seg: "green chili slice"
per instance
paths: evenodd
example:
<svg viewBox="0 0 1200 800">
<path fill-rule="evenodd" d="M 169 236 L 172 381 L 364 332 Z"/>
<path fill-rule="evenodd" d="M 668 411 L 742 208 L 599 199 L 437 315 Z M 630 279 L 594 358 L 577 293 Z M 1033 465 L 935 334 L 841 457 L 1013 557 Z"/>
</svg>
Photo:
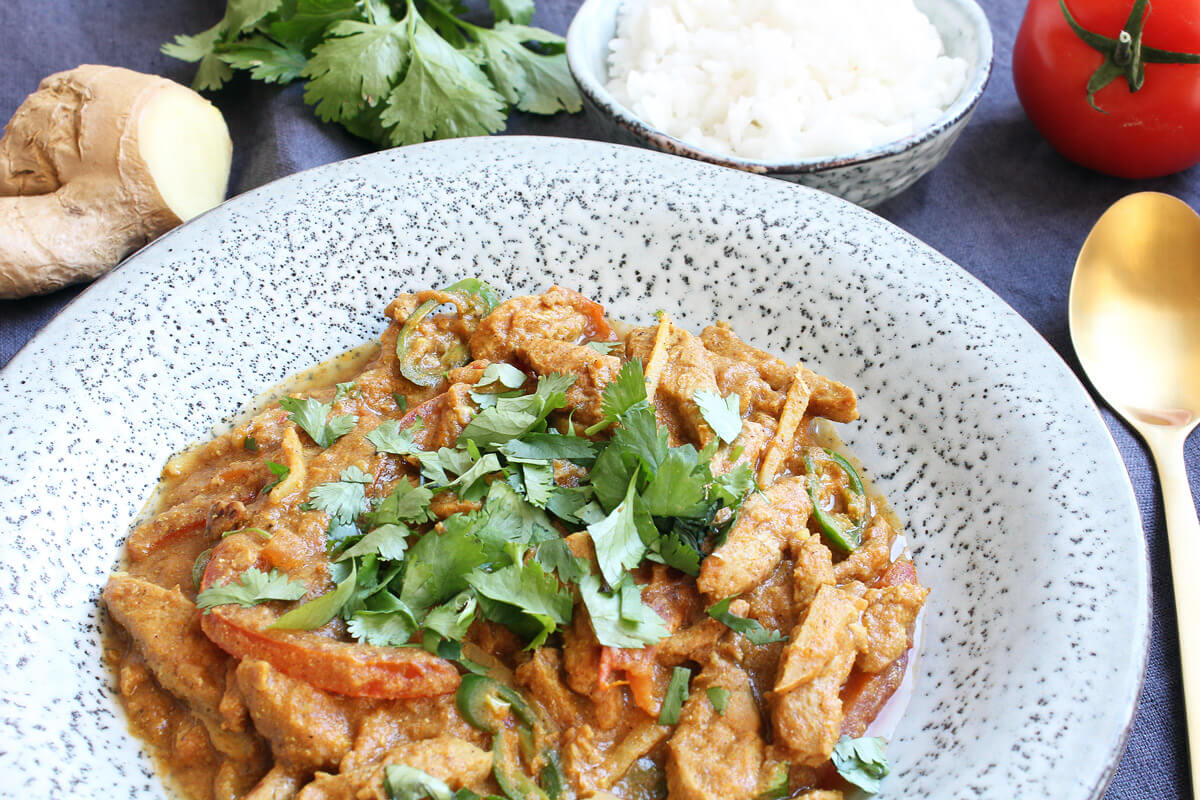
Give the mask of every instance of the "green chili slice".
<svg viewBox="0 0 1200 800">
<path fill-rule="evenodd" d="M 512 800 L 549 800 L 547 794 L 528 776 L 521 770 L 517 754 L 507 745 L 504 731 L 498 731 L 493 737 L 492 751 L 493 755 L 493 774 L 503 794 Z"/>
<path fill-rule="evenodd" d="M 463 676 L 455 698 L 456 707 L 468 723 L 485 732 L 496 733 L 503 715 L 498 706 L 506 705 L 523 725 L 533 727 L 537 725 L 537 717 L 519 692 L 486 676 L 472 673 Z"/>
<path fill-rule="evenodd" d="M 406 320 L 397 339 L 396 352 L 400 362 L 400 370 L 403 377 L 418 386 L 431 387 L 440 383 L 446 371 L 464 365 L 469 359 L 469 351 L 466 344 L 460 341 L 448 348 L 440 357 L 436 367 L 430 368 L 423 366 L 420 360 L 423 354 L 414 347 L 417 331 L 422 320 L 443 303 L 434 298 L 421 304 Z M 454 296 L 456 308 L 467 308 L 472 316 L 485 317 L 499 304 L 499 299 L 493 288 L 485 282 L 474 278 L 468 278 L 450 285 L 439 291 Z"/>
<path fill-rule="evenodd" d="M 862 544 L 862 538 L 866 520 L 862 518 L 848 522 L 832 514 L 821 507 L 819 501 L 818 471 L 811 455 L 805 454 L 805 466 L 808 476 L 808 491 L 813 507 L 813 515 L 826 538 L 837 547 L 847 552 L 852 552 Z M 856 471 L 845 458 L 836 453 L 826 449 L 827 456 L 844 471 L 850 484 L 851 492 L 865 501 L 865 491 L 860 478 Z"/>
</svg>

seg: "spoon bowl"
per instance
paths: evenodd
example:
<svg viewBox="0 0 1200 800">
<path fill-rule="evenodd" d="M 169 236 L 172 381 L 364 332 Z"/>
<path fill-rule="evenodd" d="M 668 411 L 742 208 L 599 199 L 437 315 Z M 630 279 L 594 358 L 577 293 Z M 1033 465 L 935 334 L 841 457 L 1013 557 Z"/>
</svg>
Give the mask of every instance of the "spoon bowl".
<svg viewBox="0 0 1200 800">
<path fill-rule="evenodd" d="M 1100 216 L 1079 253 L 1070 289 L 1069 320 L 1071 336 L 1082 367 L 1101 396 L 1138 431 L 1153 453 L 1162 486 L 1174 580 L 1185 702 L 1188 707 L 1189 750 L 1194 797 L 1200 797 L 1200 583 L 1192 575 L 1200 565 L 1200 528 L 1184 462 L 1183 444 L 1200 419 L 1200 217 L 1186 203 L 1163 193 L 1141 192 L 1123 198 Z"/>
</svg>

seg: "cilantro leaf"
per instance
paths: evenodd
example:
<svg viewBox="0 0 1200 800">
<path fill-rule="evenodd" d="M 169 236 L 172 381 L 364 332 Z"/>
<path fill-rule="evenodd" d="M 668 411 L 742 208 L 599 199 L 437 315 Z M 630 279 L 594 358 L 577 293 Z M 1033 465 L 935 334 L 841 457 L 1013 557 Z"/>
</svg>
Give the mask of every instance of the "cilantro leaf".
<svg viewBox="0 0 1200 800">
<path fill-rule="evenodd" d="M 554 489 L 553 468 L 549 465 L 522 464 L 521 469 L 524 481 L 526 497 L 530 503 L 540 508 L 545 508 Z"/>
<path fill-rule="evenodd" d="M 261 35 L 257 35 L 223 47 L 218 57 L 227 64 L 237 69 L 248 70 L 253 78 L 269 83 L 287 84 L 300 76 L 307 62 L 304 53 L 292 47 L 275 42 Z"/>
<path fill-rule="evenodd" d="M 210 29 L 194 35 L 176 35 L 173 42 L 163 44 L 160 49 L 164 54 L 187 62 L 200 62 L 190 87 L 198 91 L 217 90 L 233 76 L 233 69 L 216 55 L 215 50 L 217 42 L 226 31 L 227 22 L 223 19 Z"/>
<path fill-rule="evenodd" d="M 388 610 L 363 610 L 355 612 L 347 622 L 347 630 L 356 639 L 377 646 L 400 646 L 408 643 L 418 628 L 418 623 L 410 610 L 405 607 Z"/>
<path fill-rule="evenodd" d="M 555 486 L 546 505 L 546 510 L 566 521 L 578 523 L 583 521 L 578 512 L 591 501 L 594 496 L 594 490 L 589 486 L 568 487 Z"/>
<path fill-rule="evenodd" d="M 604 387 L 601 404 L 603 419 L 586 430 L 587 435 L 592 435 L 614 423 L 620 417 L 639 403 L 647 402 L 644 371 L 640 360 L 633 359 L 623 364 L 616 378 Z"/>
<path fill-rule="evenodd" d="M 865 737 L 854 739 L 843 735 L 835 745 L 832 754 L 833 764 L 842 777 L 869 793 L 877 793 L 881 786 L 882 779 L 890 773 L 890 767 L 885 754 L 885 740 L 879 737 Z"/>
<path fill-rule="evenodd" d="M 668 453 L 668 434 L 666 429 L 658 425 L 654 411 L 646 404 L 638 404 L 618 417 L 619 426 L 613 435 L 612 442 L 623 450 L 636 456 L 641 462 L 649 476 L 653 476 Z"/>
<path fill-rule="evenodd" d="M 655 550 L 661 558 L 664 563 L 694 577 L 699 575 L 700 568 L 701 554 L 698 550 L 676 533 L 670 532 L 660 538 Z"/>
<path fill-rule="evenodd" d="M 730 690 L 717 686 L 706 688 L 706 694 L 715 712 L 719 715 L 724 715 L 731 696 Z"/>
<path fill-rule="evenodd" d="M 316 47 L 302 74 L 309 78 L 304 95 L 305 102 L 314 106 L 318 117 L 326 121 L 345 121 L 369 106 L 374 107 L 390 94 L 393 83 L 407 67 L 411 59 L 411 43 L 407 33 L 408 21 L 379 24 L 343 19 L 325 30 L 326 39 Z"/>
<path fill-rule="evenodd" d="M 402 430 L 398 420 L 387 420 L 381 423 L 374 429 L 366 434 L 366 438 L 371 442 L 378 452 L 399 455 L 413 455 L 423 452 L 414 439 L 414 435 L 425 427 L 422 420 L 418 417 L 413 424 Z"/>
<path fill-rule="evenodd" d="M 622 346 L 622 342 L 608 341 L 588 341 L 583 345 L 603 355 L 609 354 L 615 349 Z"/>
<path fill-rule="evenodd" d="M 535 551 L 535 558 L 546 570 L 555 572 L 562 582 L 579 582 L 585 575 L 589 574 L 589 566 L 586 561 L 575 556 L 572 552 L 564 539 L 558 538 L 539 543 Z"/>
<path fill-rule="evenodd" d="M 475 388 L 487 387 L 497 383 L 509 389 L 520 389 L 528 379 L 525 373 L 510 364 L 503 362 L 493 362 L 486 366 L 480 379 L 474 384 Z"/>
<path fill-rule="evenodd" d="M 268 627 L 273 629 L 296 630 L 312 630 L 323 626 L 339 613 L 353 595 L 357 577 L 357 569 L 352 561 L 350 573 L 336 585 L 335 589 L 309 601 L 283 614 Z"/>
<path fill-rule="evenodd" d="M 696 473 L 696 454 L 694 448 L 688 446 L 670 449 L 658 468 L 657 472 L 642 494 L 642 499 L 651 515 L 658 517 L 691 517 L 702 513 L 706 507 L 703 477 Z"/>
<path fill-rule="evenodd" d="M 294 11 L 285 18 L 271 21 L 267 29 L 272 38 L 285 45 L 306 53 L 319 43 L 330 25 L 341 20 L 360 17 L 360 3 L 356 0 L 297 0 Z"/>
<path fill-rule="evenodd" d="M 446 526 L 446 532 L 439 534 L 436 529 L 426 533 L 411 547 L 406 556 L 400 599 L 415 612 L 419 613 L 448 599 L 467 588 L 466 576 L 488 560 L 479 540 L 462 527 Z"/>
<path fill-rule="evenodd" d="M 616 593 L 602 592 L 600 578 L 594 575 L 585 575 L 580 582 L 580 593 L 587 609 L 598 640 L 602 645 L 621 648 L 640 649 L 658 642 L 669 634 L 666 624 L 654 610 L 642 603 L 638 609 L 625 602 L 625 618 L 622 617 L 622 601 Z M 637 619 L 632 621 L 629 617 L 637 615 Z"/>
<path fill-rule="evenodd" d="M 633 471 L 623 457 L 621 448 L 611 442 L 599 455 L 589 474 L 589 481 L 597 501 L 607 510 L 615 508 L 625 496 L 633 476 Z"/>
<path fill-rule="evenodd" d="M 664 697 L 658 719 L 658 725 L 674 725 L 678 724 L 682 707 L 688 698 L 691 670 L 684 667 L 675 667 Z"/>
<path fill-rule="evenodd" d="M 471 420 L 461 433 L 458 439 L 460 446 L 472 440 L 481 448 L 499 447 L 513 439 L 521 438 L 539 424 L 553 411 L 566 405 L 566 390 L 574 383 L 575 377 L 553 373 L 540 377 L 534 393 L 511 398 L 500 398 L 493 407 L 484 409 Z"/>
<path fill-rule="evenodd" d="M 532 41 L 561 47 L 564 39 L 541 29 L 500 21 L 491 31 L 481 27 L 474 31 L 485 65 L 485 69 L 500 95 L 510 104 L 524 111 L 541 114 L 554 114 L 561 110 L 576 112 L 582 107 L 580 96 L 568 68 L 565 55 L 562 50 L 544 54 L 529 49 L 523 42 Z"/>
<path fill-rule="evenodd" d="M 516 542 L 524 544 L 555 538 L 559 535 L 544 512 L 523 499 L 513 488 L 503 481 L 494 481 L 490 486 L 485 504 L 486 518 L 486 533 L 480 536 L 497 536 L 505 542 Z"/>
<path fill-rule="evenodd" d="M 480 597 L 511 607 L 536 624 L 537 628 L 529 645 L 531 649 L 541 646 L 549 634 L 555 630 L 557 625 L 565 625 L 570 622 L 573 602 L 571 594 L 535 559 L 521 564 L 520 555 L 517 551 L 513 563 L 490 573 L 477 571 L 465 578 Z M 503 624 L 510 624 L 510 617 L 489 604 L 485 604 L 482 609 L 487 617 Z"/>
<path fill-rule="evenodd" d="M 533 0 L 489 0 L 489 5 L 497 21 L 511 21 L 524 25 L 530 22 L 534 13 L 535 7 Z"/>
<path fill-rule="evenodd" d="M 409 482 L 407 478 L 402 477 L 387 496 L 378 503 L 366 516 L 371 525 L 377 526 L 424 522 L 432 518 L 429 510 L 434 491 L 424 486 L 415 486 Z"/>
<path fill-rule="evenodd" d="M 231 31 L 236 33 L 248 30 L 265 17 L 278 9 L 284 0 L 227 0 L 224 22 Z"/>
<path fill-rule="evenodd" d="M 355 557 L 374 554 L 383 559 L 397 561 L 403 559 L 407 546 L 407 538 L 412 535 L 412 531 L 406 526 L 402 524 L 384 524 L 369 532 L 351 547 L 347 549 L 336 559 L 340 562 Z"/>
<path fill-rule="evenodd" d="M 788 637 L 781 634 L 777 631 L 767 629 L 757 620 L 739 616 L 729 611 L 729 607 L 733 596 L 724 599 L 715 604 L 706 611 L 709 616 L 721 622 L 734 631 L 742 635 L 754 645 L 762 645 L 771 643 L 788 641 Z"/>
<path fill-rule="evenodd" d="M 332 403 L 322 403 L 312 398 L 297 398 L 286 396 L 280 399 L 280 407 L 289 412 L 289 419 L 299 425 L 321 448 L 327 448 L 353 428 L 357 422 L 357 415 L 340 415 L 329 418 Z"/>
<path fill-rule="evenodd" d="M 301 505 L 301 509 L 322 511 L 329 515 L 331 527 L 350 524 L 369 509 L 364 487 L 374 479 L 353 464 L 342 471 L 339 481 L 323 483 L 315 486 L 310 490 L 309 501 Z"/>
<path fill-rule="evenodd" d="M 530 432 L 517 439 L 513 439 L 504 443 L 499 451 L 511 461 L 527 462 L 532 461 L 550 461 L 556 459 L 576 461 L 590 461 L 596 458 L 596 443 L 582 437 L 549 433 Z"/>
<path fill-rule="evenodd" d="M 693 399 L 699 408 L 701 415 L 719 438 L 726 443 L 732 443 L 741 432 L 743 422 L 740 413 L 740 397 L 734 392 L 724 399 L 716 392 L 700 389 L 693 394 Z"/>
<path fill-rule="evenodd" d="M 638 566 L 647 549 L 639 533 L 634 517 L 634 503 L 637 478 L 636 473 L 628 487 L 624 500 L 603 520 L 589 525 L 587 529 L 593 541 L 598 565 L 606 581 L 614 587 L 619 583 L 625 570 Z"/>
<path fill-rule="evenodd" d="M 379 120 L 387 129 L 390 143 L 397 146 L 418 143 L 428 139 L 491 134 L 503 129 L 505 124 L 505 103 L 478 66 L 439 35 L 423 18 L 410 0 L 404 24 L 408 47 L 409 62 L 402 79 L 387 95 L 386 106 Z"/>
<path fill-rule="evenodd" d="M 245 607 L 249 607 L 272 600 L 297 600 L 305 595 L 307 587 L 301 582 L 292 580 L 286 574 L 273 569 L 267 574 L 253 566 L 241 573 L 236 580 L 222 585 L 214 585 L 200 592 L 196 600 L 196 606 L 204 610 L 220 605 L 235 604 Z"/>
<path fill-rule="evenodd" d="M 748 494 L 758 488 L 753 470 L 749 464 L 742 461 L 727 472 L 714 477 L 709 489 L 711 497 L 724 503 L 727 507 L 736 508 Z"/>
<path fill-rule="evenodd" d="M 422 627 L 436 633 L 445 639 L 457 641 L 462 640 L 474 619 L 478 602 L 470 592 L 462 592 L 444 603 L 431 609 L 421 623 Z"/>
<path fill-rule="evenodd" d="M 269 491 L 286 479 L 290 473 L 290 468 L 285 465 L 274 462 L 266 459 L 265 464 L 268 469 L 276 479 L 264 485 L 261 491 L 265 493 Z"/>
</svg>

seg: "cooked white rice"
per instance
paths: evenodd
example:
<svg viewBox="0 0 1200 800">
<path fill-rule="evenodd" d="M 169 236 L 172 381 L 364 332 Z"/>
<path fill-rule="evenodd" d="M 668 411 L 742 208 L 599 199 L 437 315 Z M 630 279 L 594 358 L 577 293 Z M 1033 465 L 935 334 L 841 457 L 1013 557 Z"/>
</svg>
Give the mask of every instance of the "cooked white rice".
<svg viewBox="0 0 1200 800">
<path fill-rule="evenodd" d="M 945 56 L 941 38 L 929 19 L 907 0 L 628 0 L 619 15 L 616 38 L 611 42 L 609 89 L 617 100 L 650 125 L 684 141 L 715 152 L 761 160 L 784 161 L 852 153 L 906 137 L 935 119 L 961 92 L 966 82 L 966 62 Z"/>
</svg>

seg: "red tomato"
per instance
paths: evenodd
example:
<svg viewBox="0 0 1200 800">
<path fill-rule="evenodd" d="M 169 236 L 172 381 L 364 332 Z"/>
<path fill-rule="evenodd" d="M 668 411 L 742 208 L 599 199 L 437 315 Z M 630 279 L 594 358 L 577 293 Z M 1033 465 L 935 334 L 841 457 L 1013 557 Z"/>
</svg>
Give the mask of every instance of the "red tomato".
<svg viewBox="0 0 1200 800">
<path fill-rule="evenodd" d="M 1088 44 L 1068 25 L 1057 0 L 1030 0 L 1013 49 L 1013 75 L 1018 97 L 1037 130 L 1065 157 L 1090 169 L 1125 178 L 1147 178 L 1171 174 L 1200 162 L 1200 64 L 1147 63 L 1143 87 L 1133 93 L 1122 75 L 1095 94 L 1094 101 L 1104 111 L 1097 111 L 1088 102 L 1086 85 L 1106 57 Z M 1195 0 L 1153 0 L 1144 19 L 1143 45 L 1183 53 L 1200 53 L 1200 4 Z M 1086 31 L 1117 39 L 1134 5 L 1133 0 L 1066 0 L 1072 16 Z"/>
</svg>

